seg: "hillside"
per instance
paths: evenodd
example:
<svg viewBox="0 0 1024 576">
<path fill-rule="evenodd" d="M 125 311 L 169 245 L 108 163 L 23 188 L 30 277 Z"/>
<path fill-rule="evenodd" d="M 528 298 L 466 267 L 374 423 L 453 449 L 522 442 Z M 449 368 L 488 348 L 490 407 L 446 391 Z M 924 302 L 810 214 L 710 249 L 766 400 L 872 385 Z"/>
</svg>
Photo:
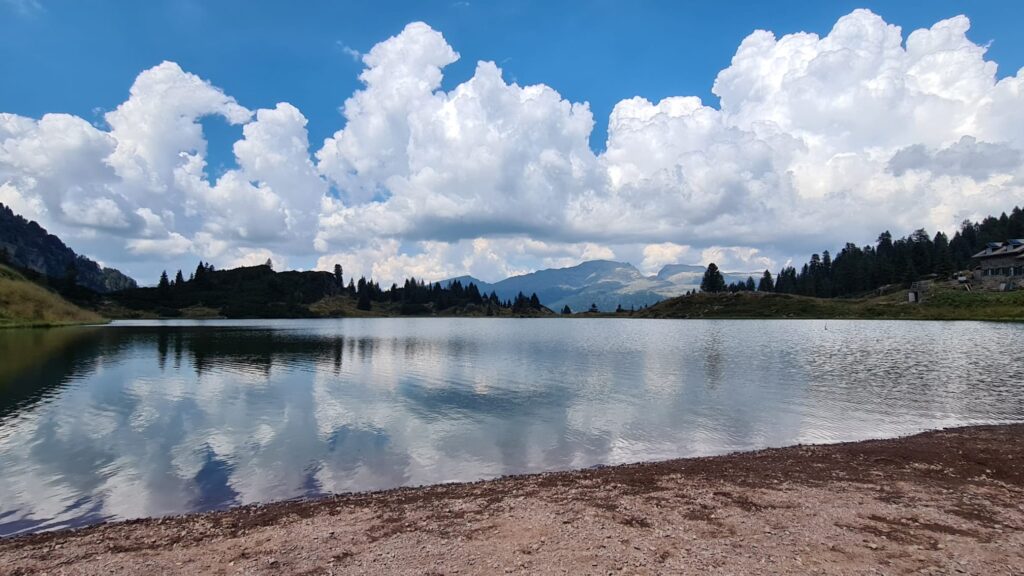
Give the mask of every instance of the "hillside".
<svg viewBox="0 0 1024 576">
<path fill-rule="evenodd" d="M 4 265 L 0 265 L 0 327 L 43 326 L 52 326 L 68 324 L 96 323 L 103 322 L 103 318 L 95 313 L 80 308 L 68 302 L 56 293 L 30 281 L 18 272 Z"/>
<path fill-rule="evenodd" d="M 934 286 L 921 304 L 907 303 L 906 292 L 901 290 L 888 295 L 859 299 L 826 299 L 785 294 L 749 292 L 718 294 L 699 294 L 670 299 L 636 313 L 637 317 L 655 318 L 734 319 L 778 318 L 789 319 L 883 319 L 934 320 L 1024 320 L 1024 291 L 1003 293 L 987 292 L 968 292 L 948 284 Z"/>
<path fill-rule="evenodd" d="M 8 207 L 0 203 L 0 250 L 3 254 L 0 259 L 16 267 L 33 271 L 51 279 L 62 280 L 69 276 L 69 272 L 73 273 L 77 284 L 96 292 L 103 293 L 136 287 L 137 283 L 131 278 L 112 268 L 101 268 L 97 263 L 86 257 L 77 254 L 60 240 L 57 236 L 50 234 L 35 222 L 27 220 L 16 214 Z"/>
</svg>

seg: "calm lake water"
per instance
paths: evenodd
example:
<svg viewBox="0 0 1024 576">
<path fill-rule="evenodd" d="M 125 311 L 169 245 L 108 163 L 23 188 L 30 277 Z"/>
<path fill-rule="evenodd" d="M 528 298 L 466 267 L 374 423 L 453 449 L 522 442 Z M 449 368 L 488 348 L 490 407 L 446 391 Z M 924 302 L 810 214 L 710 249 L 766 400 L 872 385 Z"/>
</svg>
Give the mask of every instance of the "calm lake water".
<svg viewBox="0 0 1024 576">
<path fill-rule="evenodd" d="M 487 478 L 507 474 L 722 453 L 774 446 L 895 436 L 937 427 L 1024 420 L 1024 324 L 856 321 L 676 321 L 593 319 L 345 319 L 304 321 L 118 323 L 104 327 L 0 332 L 0 535 L 330 493 Z"/>
</svg>

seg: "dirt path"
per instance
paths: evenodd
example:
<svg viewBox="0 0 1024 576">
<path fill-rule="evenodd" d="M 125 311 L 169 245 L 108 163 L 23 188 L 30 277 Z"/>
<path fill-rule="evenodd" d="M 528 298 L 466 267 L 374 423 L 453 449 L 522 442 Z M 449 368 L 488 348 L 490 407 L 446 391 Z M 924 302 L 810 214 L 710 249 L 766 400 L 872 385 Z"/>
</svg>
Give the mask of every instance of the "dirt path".
<svg viewBox="0 0 1024 576">
<path fill-rule="evenodd" d="M 36 574 L 530 574 L 1024 574 L 1024 424 L 937 431 L 903 439 L 824 446 L 786 448 L 726 456 L 508 478 L 494 481 L 401 490 L 241 508 L 218 513 L 104 525 L 83 530 L 0 540 L 0 574 Z"/>
</svg>

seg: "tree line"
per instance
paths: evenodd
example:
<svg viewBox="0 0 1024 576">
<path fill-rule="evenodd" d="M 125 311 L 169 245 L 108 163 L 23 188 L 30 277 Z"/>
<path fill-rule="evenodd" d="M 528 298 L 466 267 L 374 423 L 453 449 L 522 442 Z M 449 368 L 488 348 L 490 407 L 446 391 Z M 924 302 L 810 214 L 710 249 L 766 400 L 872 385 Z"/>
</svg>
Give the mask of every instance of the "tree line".
<svg viewBox="0 0 1024 576">
<path fill-rule="evenodd" d="M 955 272 L 968 270 L 972 264 L 972 256 L 985 248 L 988 243 L 1024 237 L 1024 210 L 1017 206 L 1009 214 L 1003 213 L 999 217 L 989 216 L 979 222 L 965 220 L 950 239 L 943 231 L 931 236 L 925 229 L 919 229 L 907 236 L 894 239 L 889 231 L 882 232 L 873 245 L 858 246 L 849 242 L 834 256 L 827 250 L 811 256 L 809 261 L 800 267 L 786 266 L 774 276 L 767 269 L 756 284 L 753 277 L 727 285 L 717 266 L 713 263 L 708 266 L 701 284 L 702 292 L 751 291 L 785 293 L 824 298 L 858 296 L 892 284 L 908 284 L 925 277 L 950 278 Z"/>
<path fill-rule="evenodd" d="M 470 305 L 484 307 L 489 315 L 503 309 L 518 313 L 525 313 L 542 310 L 542 306 L 536 293 L 526 296 L 521 292 L 513 299 L 502 299 L 494 292 L 484 295 L 472 281 L 465 285 L 457 279 L 443 285 L 438 282 L 430 283 L 412 278 L 405 280 L 403 285 L 392 284 L 390 288 L 384 289 L 371 278 L 349 278 L 346 286 L 342 266 L 336 263 L 332 274 L 320 273 L 332 279 L 331 286 L 320 286 L 315 289 L 322 296 L 341 296 L 355 300 L 357 309 L 368 311 L 372 309 L 375 303 L 390 303 L 399 305 L 400 313 L 412 315 L 446 310 L 455 307 Z M 273 263 L 269 260 L 262 266 L 217 272 L 211 264 L 201 262 L 187 280 L 179 269 L 172 280 L 164 270 L 158 281 L 156 295 L 166 302 L 180 301 L 182 296 L 192 296 L 211 291 L 239 290 L 253 287 L 251 274 L 247 276 L 248 280 L 243 280 L 238 277 L 245 270 L 260 271 L 279 278 L 300 273 L 289 272 L 273 274 Z M 280 282 L 274 281 L 268 287 L 271 293 L 280 292 Z"/>
</svg>

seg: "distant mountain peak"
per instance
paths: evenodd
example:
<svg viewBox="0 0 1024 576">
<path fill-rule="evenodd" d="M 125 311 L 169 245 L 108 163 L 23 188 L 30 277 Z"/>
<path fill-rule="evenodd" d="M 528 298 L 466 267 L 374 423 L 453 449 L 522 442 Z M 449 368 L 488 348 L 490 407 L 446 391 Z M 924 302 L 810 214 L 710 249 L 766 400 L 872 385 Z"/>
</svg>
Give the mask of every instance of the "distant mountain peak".
<svg viewBox="0 0 1024 576">
<path fill-rule="evenodd" d="M 668 264 L 662 267 L 657 274 L 656 277 L 660 279 L 667 279 L 672 276 L 682 273 L 698 273 L 702 274 L 706 271 L 706 267 L 702 265 L 678 264 Z"/>
<path fill-rule="evenodd" d="M 543 305 L 558 311 L 567 305 L 574 311 L 585 310 L 595 303 L 602 311 L 611 311 L 620 305 L 624 308 L 639 308 L 698 288 L 706 268 L 700 265 L 682 264 L 670 264 L 663 266 L 656 276 L 645 276 L 632 263 L 603 259 L 585 261 L 572 266 L 544 269 L 529 273 L 510 277 L 492 284 L 480 281 L 468 275 L 443 280 L 442 286 L 458 280 L 465 285 L 472 281 L 484 292 L 495 291 L 501 299 L 513 298 L 520 292 L 526 295 L 536 293 Z M 727 282 L 746 279 L 747 274 L 726 273 Z"/>
</svg>

